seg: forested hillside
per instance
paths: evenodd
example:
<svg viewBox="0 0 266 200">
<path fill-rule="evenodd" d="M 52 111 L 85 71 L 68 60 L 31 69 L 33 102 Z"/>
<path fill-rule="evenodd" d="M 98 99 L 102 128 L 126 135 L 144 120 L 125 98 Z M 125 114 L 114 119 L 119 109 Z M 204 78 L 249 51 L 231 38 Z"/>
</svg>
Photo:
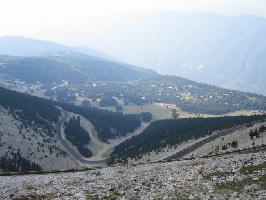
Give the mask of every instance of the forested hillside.
<svg viewBox="0 0 266 200">
<path fill-rule="evenodd" d="M 266 96 L 225 89 L 220 87 L 199 83 L 179 77 L 173 76 L 155 76 L 157 77 L 145 78 L 140 80 L 123 82 L 117 81 L 111 81 L 113 82 L 105 81 L 95 82 L 95 81 L 77 85 L 73 84 L 51 89 L 46 92 L 47 96 L 52 97 L 54 96 L 60 99 L 67 97 L 72 100 L 76 98 L 74 94 L 91 99 L 98 99 L 96 98 L 104 99 L 107 97 L 115 97 L 123 100 L 125 104 L 132 104 L 141 105 L 153 103 L 164 103 L 175 104 L 183 110 L 189 112 L 197 113 L 220 114 L 242 110 L 266 110 Z"/>
<path fill-rule="evenodd" d="M 21 156 L 20 152 L 13 153 L 12 151 L 10 158 L 7 154 L 2 157 L 0 157 L 0 169 L 1 169 L 5 172 L 14 172 L 21 171 L 19 172 L 36 171 L 41 171 L 42 169 L 39 165 L 35 163 L 28 160 Z"/>
<path fill-rule="evenodd" d="M 148 126 L 148 128 L 143 131 L 141 135 L 135 136 L 128 140 L 115 147 L 115 148 L 109 161 L 109 165 L 117 162 L 122 163 L 126 163 L 128 158 L 135 159 L 141 158 L 143 155 L 153 151 L 159 151 L 167 146 L 170 147 L 177 145 L 180 143 L 194 138 L 195 139 L 206 136 L 212 134 L 212 132 L 229 128 L 235 126 L 252 122 L 266 119 L 266 115 L 256 115 L 252 116 L 246 116 L 226 117 L 204 118 L 191 118 L 187 119 L 165 120 L 158 121 L 154 122 Z"/>
<path fill-rule="evenodd" d="M 19 57 L 4 55 L 0 56 L 0 85 L 17 90 L 27 92 L 36 95 L 44 95 L 55 100 L 70 103 L 75 103 L 77 97 L 84 97 L 95 100 L 102 99 L 100 104 L 104 106 L 104 99 L 116 98 L 124 101 L 125 104 L 132 104 L 139 105 L 155 103 L 161 103 L 174 104 L 182 110 L 188 112 L 206 114 L 224 114 L 241 110 L 266 111 L 266 97 L 252 93 L 247 93 L 234 90 L 230 90 L 206 84 L 196 82 L 176 76 L 160 75 L 153 71 L 99 57 L 92 56 L 75 51 L 64 51 L 64 47 L 61 52 L 52 50 L 46 54 L 44 53 L 38 56 L 24 57 Z M 121 110 L 120 106 L 117 110 Z"/>
<path fill-rule="evenodd" d="M 56 102 L 21 93 L 20 93 L 2 88 L 0 88 L 0 105 L 8 110 L 14 117 L 18 116 L 25 121 L 25 126 L 33 122 L 46 128 L 51 126 L 51 123 L 56 123 L 61 114 L 58 107 L 60 107 L 67 111 L 82 115 L 92 123 L 99 132 L 99 136 L 104 140 L 110 139 L 120 135 L 120 136 L 133 131 L 140 126 L 141 120 L 141 115 L 124 115 L 121 113 L 117 113 L 105 110 L 90 107 L 86 108 L 64 103 Z"/>
<path fill-rule="evenodd" d="M 92 154 L 92 152 L 87 146 L 89 143 L 91 139 L 89 135 L 86 130 L 83 129 L 80 125 L 80 117 L 72 117 L 66 124 L 65 130 L 64 130 L 66 138 L 70 143 L 76 147 L 80 153 L 82 155 L 85 157 L 90 157 Z"/>
<path fill-rule="evenodd" d="M 75 146 L 82 155 L 86 157 L 90 157 L 92 153 L 87 146 L 90 142 L 90 138 L 87 131 L 82 128 L 80 124 L 80 117 L 74 118 L 66 123 L 61 121 L 62 111 L 76 114 L 82 116 L 92 123 L 98 134 L 100 140 L 107 142 L 108 139 L 112 139 L 126 134 L 133 131 L 141 125 L 141 115 L 124 115 L 121 113 L 116 113 L 95 108 L 90 108 L 78 107 L 74 105 L 57 102 L 1 88 L 0 89 L 0 170 L 9 171 L 21 171 L 46 169 L 66 169 L 69 167 L 78 168 L 75 158 L 71 157 L 58 138 L 58 134 L 61 134 L 59 128 L 58 124 L 65 123 L 65 129 L 66 139 Z"/>
<path fill-rule="evenodd" d="M 5 76 L 10 79 L 18 79 L 27 83 L 39 83 L 47 85 L 54 83 L 52 82 L 60 83 L 63 81 L 67 81 L 71 83 L 82 83 L 86 81 L 100 80 L 121 81 L 133 80 L 156 75 L 154 71 L 142 69 L 134 66 L 113 61 L 81 54 L 77 53 L 72 53 L 60 52 L 55 56 L 27 57 L 0 56 L 0 74 Z"/>
<path fill-rule="evenodd" d="M 70 52 L 83 53 L 87 55 L 103 58 L 111 59 L 111 56 L 110 56 L 103 52 L 90 48 L 85 47 L 79 48 L 64 45 L 54 42 L 42 40 L 34 39 L 26 37 L 18 36 L 13 36 L 10 35 L 6 36 L 0 37 L 0 54 L 6 55 L 19 56 L 37 56 L 50 55 L 55 54 L 59 52 Z"/>
<path fill-rule="evenodd" d="M 126 115 L 123 114 L 119 112 L 112 112 L 107 110 L 103 110 L 92 107 L 85 108 L 83 107 L 75 106 L 71 104 L 66 104 L 58 102 L 56 102 L 56 104 L 66 110 L 74 113 L 79 114 L 87 119 L 93 124 L 96 129 L 98 133 L 98 135 L 102 140 L 103 141 L 107 142 L 108 139 L 111 139 L 120 136 L 122 136 L 128 133 L 133 131 L 140 126 L 141 122 L 141 115 L 130 114 Z"/>
<path fill-rule="evenodd" d="M 56 123 L 61 114 L 59 109 L 54 106 L 54 102 L 44 99 L 20 93 L 10 90 L 5 89 L 0 87 L 0 106 L 8 110 L 8 111 L 14 118 L 22 121 L 24 126 L 27 127 L 28 125 L 35 124 L 35 126 L 41 128 L 45 128 L 52 132 L 53 124 Z"/>
</svg>

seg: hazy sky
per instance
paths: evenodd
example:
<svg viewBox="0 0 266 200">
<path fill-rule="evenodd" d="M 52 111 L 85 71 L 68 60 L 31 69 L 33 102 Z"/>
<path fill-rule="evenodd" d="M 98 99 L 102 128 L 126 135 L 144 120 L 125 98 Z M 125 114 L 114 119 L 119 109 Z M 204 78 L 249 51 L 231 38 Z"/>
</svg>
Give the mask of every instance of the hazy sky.
<svg viewBox="0 0 266 200">
<path fill-rule="evenodd" d="M 190 11 L 198 10 L 199 11 L 208 11 L 221 13 L 230 15 L 243 14 L 253 14 L 266 17 L 266 0 L 0 0 L 0 36 L 5 35 L 19 35 L 53 40 L 71 44 L 81 44 L 82 39 L 98 34 L 111 28 L 114 23 L 121 19 L 128 20 L 134 13 L 150 11 L 165 10 Z"/>
</svg>

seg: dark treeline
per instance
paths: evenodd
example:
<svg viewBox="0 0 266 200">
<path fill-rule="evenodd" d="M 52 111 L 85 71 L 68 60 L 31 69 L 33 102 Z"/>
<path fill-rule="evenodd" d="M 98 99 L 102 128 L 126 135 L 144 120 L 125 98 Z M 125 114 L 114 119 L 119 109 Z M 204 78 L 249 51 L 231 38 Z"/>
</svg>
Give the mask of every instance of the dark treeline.
<svg viewBox="0 0 266 200">
<path fill-rule="evenodd" d="M 153 116 L 150 112 L 142 112 L 141 115 L 142 121 L 146 122 L 150 122 L 152 120 Z"/>
<path fill-rule="evenodd" d="M 11 151 L 11 155 L 6 155 L 0 158 L 0 169 L 4 171 L 5 172 L 18 172 L 37 171 L 41 171 L 42 169 L 39 165 L 26 159 L 22 157 L 19 151 L 15 153 Z"/>
<path fill-rule="evenodd" d="M 85 157 L 91 157 L 92 155 L 92 151 L 85 145 L 88 145 L 91 139 L 89 135 L 89 133 L 80 126 L 80 117 L 72 117 L 65 125 L 65 131 L 66 139 L 71 142 L 74 146 L 76 146 L 79 152 Z"/>
<path fill-rule="evenodd" d="M 154 71 L 142 69 L 126 64 L 119 63 L 108 60 L 100 59 L 86 55 L 81 54 L 77 53 L 65 54 L 61 52 L 62 56 L 54 56 L 32 57 L 22 57 L 0 56 L 0 62 L 4 64 L 0 67 L 0 73 L 5 74 L 13 79 L 18 79 L 26 82 L 27 83 L 41 83 L 47 85 L 49 85 L 54 82 L 60 83 L 63 80 L 67 80 L 72 83 L 83 83 L 87 81 L 102 80 L 117 81 L 121 80 L 122 81 L 133 80 L 138 79 L 142 77 L 147 77 L 157 75 Z"/>
<path fill-rule="evenodd" d="M 51 132 L 53 127 L 52 124 L 57 122 L 58 118 L 61 114 L 59 110 L 54 106 L 54 102 L 48 100 L 21 93 L 10 90 L 5 89 L 0 87 L 0 105 L 9 111 L 9 113 L 13 115 L 13 117 L 23 122 L 23 124 L 26 128 L 33 123 L 39 127 L 47 129 Z"/>
<path fill-rule="evenodd" d="M 73 70 L 69 67 L 63 63 L 49 58 L 50 57 L 11 57 L 12 59 L 5 63 L 5 68 L 0 68 L 0 72 L 6 74 L 10 77 L 24 81 L 27 83 L 37 83 L 49 84 L 54 82 L 58 82 L 62 80 L 70 80 L 75 82 L 75 79 L 81 81 L 85 81 L 87 80 L 84 74 L 81 73 L 77 70 Z"/>
<path fill-rule="evenodd" d="M 81 115 L 87 119 L 93 124 L 97 131 L 100 138 L 105 142 L 109 139 L 110 139 L 114 138 L 118 136 L 122 136 L 128 133 L 133 131 L 141 125 L 141 116 L 139 115 L 131 114 L 125 115 L 121 113 L 108 111 L 109 110 L 103 110 L 92 107 L 85 108 L 83 107 L 75 106 L 70 104 L 66 104 L 60 103 L 58 101 L 57 105 L 68 111 L 76 113 Z"/>
<path fill-rule="evenodd" d="M 101 99 L 99 103 L 99 106 L 102 107 L 113 106 L 117 106 L 118 105 L 117 101 L 113 98 L 109 97 L 105 97 Z"/>
<path fill-rule="evenodd" d="M 154 122 L 139 135 L 135 136 L 116 146 L 112 155 L 108 162 L 110 164 L 117 162 L 126 163 L 128 158 L 140 158 L 144 155 L 152 151 L 159 151 L 163 148 L 167 146 L 171 147 L 176 145 L 184 141 L 194 138 L 196 139 L 208 135 L 212 134 L 213 131 L 226 129 L 235 126 L 260 120 L 265 120 L 266 115 L 255 115 L 253 116 L 246 116 L 226 117 L 204 118 L 196 118 L 163 120 Z"/>
</svg>

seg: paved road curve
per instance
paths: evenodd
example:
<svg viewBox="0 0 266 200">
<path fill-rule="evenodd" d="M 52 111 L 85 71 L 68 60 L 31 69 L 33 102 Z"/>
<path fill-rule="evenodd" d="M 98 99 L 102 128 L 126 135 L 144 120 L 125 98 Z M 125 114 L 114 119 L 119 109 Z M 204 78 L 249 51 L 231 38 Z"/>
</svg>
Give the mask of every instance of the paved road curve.
<svg viewBox="0 0 266 200">
<path fill-rule="evenodd" d="M 66 142 L 62 136 L 62 133 L 64 129 L 63 127 L 68 115 L 65 111 L 62 111 L 62 117 L 60 121 L 57 125 L 57 138 L 60 143 L 64 146 L 68 153 L 69 153 L 78 161 L 82 164 L 84 165 L 97 166 L 102 166 L 106 165 L 106 163 L 107 159 L 94 161 L 88 160 L 87 160 L 83 157 Z"/>
</svg>

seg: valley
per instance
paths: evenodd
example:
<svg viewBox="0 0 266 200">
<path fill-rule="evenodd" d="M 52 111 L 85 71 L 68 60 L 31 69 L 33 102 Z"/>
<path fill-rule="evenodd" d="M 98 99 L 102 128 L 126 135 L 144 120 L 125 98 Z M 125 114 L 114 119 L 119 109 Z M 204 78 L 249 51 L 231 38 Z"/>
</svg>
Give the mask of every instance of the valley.
<svg viewBox="0 0 266 200">
<path fill-rule="evenodd" d="M 156 76 L 156 77 L 144 79 L 140 79 L 135 81 L 119 82 L 88 82 L 81 85 L 69 84 L 65 86 L 49 89 L 46 93 L 47 96 L 57 98 L 55 99 L 64 100 L 75 101 L 77 97 L 87 98 L 93 101 L 106 97 L 113 97 L 119 100 L 123 100 L 124 104 L 129 105 L 131 104 L 140 106 L 142 105 L 155 103 L 168 104 L 173 104 L 180 108 L 184 112 L 204 114 L 222 114 L 244 110 L 250 110 L 261 111 L 265 110 L 265 97 L 261 95 L 255 95 L 257 94 L 238 92 L 240 91 L 229 90 L 209 85 L 198 83 L 185 79 L 173 76 Z M 191 100 L 183 96 L 191 96 Z"/>
<path fill-rule="evenodd" d="M 242 115 L 246 116 L 261 115 L 265 114 L 266 96 L 232 90 L 195 82 L 181 77 L 160 75 L 152 71 L 109 60 L 75 52 L 57 52 L 57 55 L 41 55 L 28 57 L 2 56 L 0 69 L 1 77 L 1 86 L 20 92 L 26 95 L 1 88 L 2 96 L 3 116 L 10 115 L 16 119 L 18 124 L 13 124 L 11 119 L 8 123 L 18 127 L 19 122 L 23 122 L 25 130 L 18 128 L 18 133 L 14 130 L 11 135 L 23 143 L 25 136 L 19 134 L 22 130 L 28 134 L 30 142 L 30 130 L 34 130 L 32 135 L 38 135 L 40 126 L 49 138 L 43 140 L 54 141 L 54 146 L 44 146 L 38 137 L 30 144 L 35 147 L 27 151 L 39 152 L 41 146 L 42 155 L 27 153 L 9 142 L 5 142 L 6 148 L 3 152 L 2 157 L 12 159 L 14 153 L 19 152 L 31 162 L 38 164 L 45 171 L 92 168 L 104 166 L 112 160 L 117 148 L 127 142 L 142 136 L 153 123 L 159 123 L 164 120 L 179 119 L 202 118 L 211 119 L 217 121 L 219 117 L 236 116 Z M 54 154 L 52 147 L 62 153 L 55 153 L 60 164 L 56 161 L 50 162 L 50 154 Z M 192 139 L 190 138 L 172 141 L 175 146 Z M 12 140 L 8 135 L 4 141 Z M 29 101 L 34 105 L 34 109 L 30 107 Z M 44 166 L 43 161 L 51 164 Z M 166 144 L 160 144 L 160 149 Z M 10 133 L 7 129 L 4 134 Z M 148 160 L 154 160 L 151 156 Z M 40 114 L 41 118 L 36 121 Z M 37 124 L 32 125 L 33 121 Z M 30 116 L 25 118 L 26 114 Z"/>
<path fill-rule="evenodd" d="M 175 75 L 164 75 L 148 69 L 121 62 L 105 53 L 92 49 L 67 46 L 52 42 L 20 37 L 9 36 L 0 38 L 0 67 L 0 199 L 24 200 L 29 199 L 39 200 L 62 199 L 103 200 L 117 199 L 121 200 L 150 199 L 217 199 L 264 199 L 266 193 L 265 180 L 266 113 L 266 97 L 260 94 L 229 89 L 195 81 Z"/>
<path fill-rule="evenodd" d="M 229 15 L 218 12 L 193 11 L 185 12 L 173 10 L 165 10 L 161 11 L 148 12 L 142 15 L 140 14 L 133 20 L 129 23 L 123 24 L 99 38 L 92 39 L 91 42 L 102 50 L 129 63 L 155 70 L 161 74 L 176 75 L 200 82 L 218 86 L 230 89 L 261 94 L 266 95 L 265 68 L 266 61 L 265 56 L 265 51 L 266 44 L 264 36 L 266 32 L 266 21 L 265 16 L 258 16 L 246 13 Z"/>
<path fill-rule="evenodd" d="M 104 155 L 109 156 L 105 151 L 126 138 L 130 137 L 130 132 L 134 135 L 139 133 L 146 126 L 141 124 L 141 117 L 137 115 L 125 115 L 108 111 L 101 110 L 94 108 L 81 109 L 73 105 L 63 104 L 5 89 L 0 87 L 1 124 L 0 122 L 1 131 L 0 144 L 1 144 L 0 167 L 3 171 L 30 171 L 34 169 L 24 169 L 24 166 L 13 168 L 18 165 L 15 163 L 6 165 L 5 159 L 15 159 L 15 154 L 18 153 L 24 158 L 30 162 L 37 164 L 44 171 L 79 169 L 96 166 L 104 166 L 106 158 L 98 158 Z M 72 116 L 80 117 L 82 119 L 78 126 L 84 127 L 84 134 L 91 138 L 91 142 L 87 142 L 81 147 L 93 152 L 92 155 L 98 157 L 97 160 L 84 158 L 80 151 L 82 139 L 80 136 L 73 133 L 73 139 L 79 143 L 71 144 L 69 139 L 66 139 L 65 128 Z M 110 123 L 113 121 L 117 121 L 122 123 Z M 110 139 L 118 139 L 109 143 Z"/>
</svg>

